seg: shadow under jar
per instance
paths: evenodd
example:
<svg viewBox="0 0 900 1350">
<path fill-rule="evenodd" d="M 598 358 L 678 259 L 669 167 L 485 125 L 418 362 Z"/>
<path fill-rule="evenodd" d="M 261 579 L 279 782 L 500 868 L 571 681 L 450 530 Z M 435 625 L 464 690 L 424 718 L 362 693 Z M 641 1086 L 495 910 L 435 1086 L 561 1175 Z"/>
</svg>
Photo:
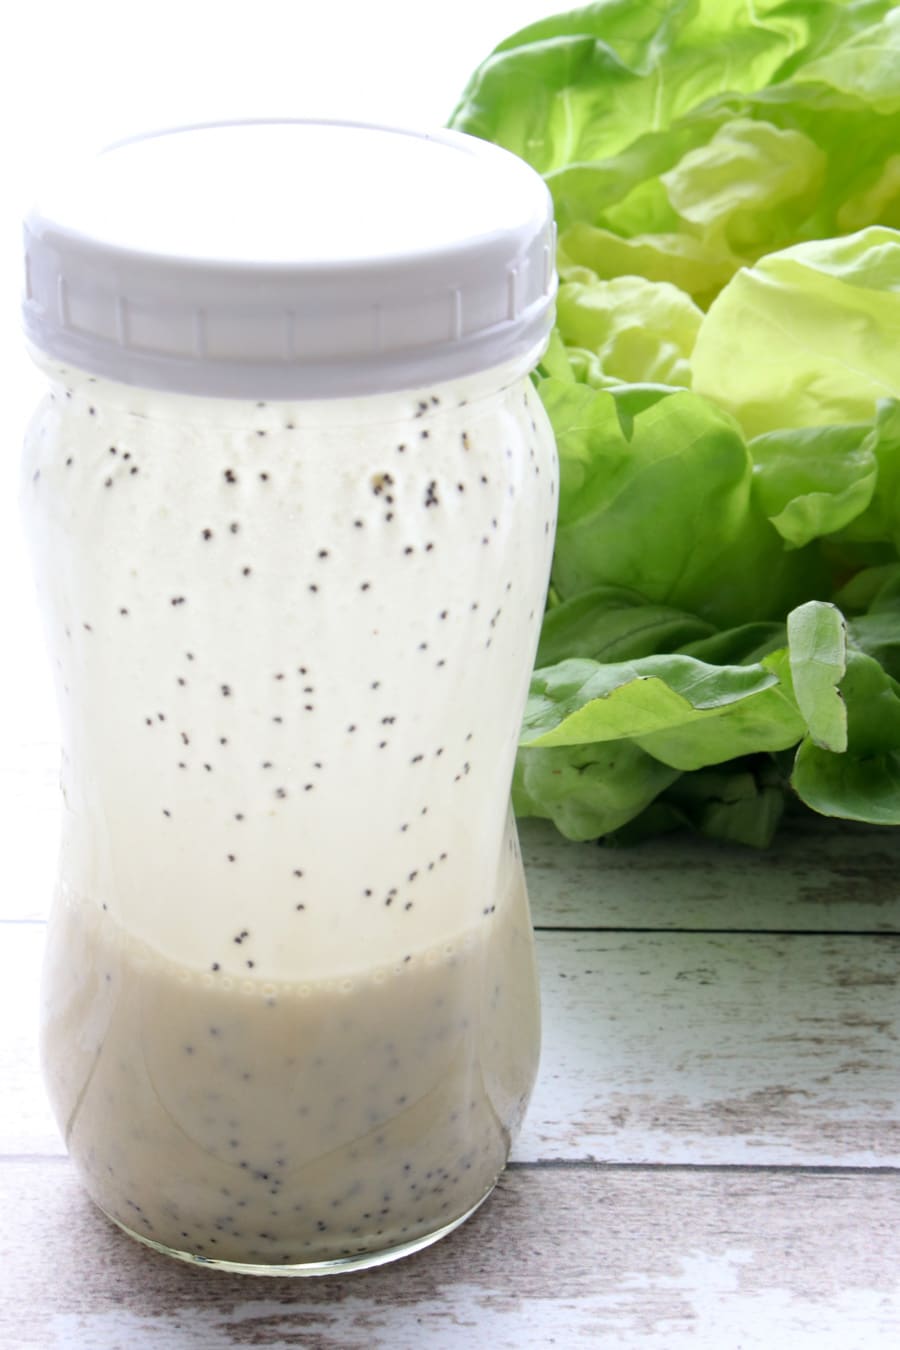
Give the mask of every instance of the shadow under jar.
<svg viewBox="0 0 900 1350">
<path fill-rule="evenodd" d="M 27 219 L 26 335 L 50 387 L 27 433 L 21 493 L 62 713 L 65 827 L 43 976 L 42 1054 L 51 1101 L 68 1148 L 96 1204 L 131 1235 L 180 1259 L 262 1274 L 310 1274 L 377 1264 L 425 1246 L 463 1221 L 493 1189 L 527 1105 L 539 1057 L 539 1014 L 532 931 L 508 788 L 550 569 L 558 480 L 553 435 L 528 375 L 547 341 L 555 285 L 550 201 L 541 179 L 513 156 L 469 137 L 312 122 L 258 122 L 172 130 L 112 146 L 47 193 Z M 252 172 L 262 186 L 251 202 L 234 190 Z"/>
</svg>

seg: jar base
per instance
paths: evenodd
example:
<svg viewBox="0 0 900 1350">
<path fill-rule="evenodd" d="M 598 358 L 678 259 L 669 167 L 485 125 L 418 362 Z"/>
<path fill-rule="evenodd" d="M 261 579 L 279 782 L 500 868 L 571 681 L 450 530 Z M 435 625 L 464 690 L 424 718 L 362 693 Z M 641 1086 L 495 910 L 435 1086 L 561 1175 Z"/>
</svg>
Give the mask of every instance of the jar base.
<svg viewBox="0 0 900 1350">
<path fill-rule="evenodd" d="M 133 1230 L 99 1206 L 102 1213 L 123 1232 L 141 1244 L 161 1254 L 194 1266 L 218 1270 L 226 1273 L 273 1277 L 310 1277 L 340 1274 L 368 1269 L 392 1262 L 414 1254 L 432 1245 L 453 1232 L 468 1220 L 487 1200 L 495 1188 L 495 1180 L 474 1205 L 457 1218 L 433 1231 L 406 1242 L 384 1249 L 327 1261 L 288 1263 L 272 1265 L 221 1260 L 198 1255 L 167 1246 Z"/>
</svg>

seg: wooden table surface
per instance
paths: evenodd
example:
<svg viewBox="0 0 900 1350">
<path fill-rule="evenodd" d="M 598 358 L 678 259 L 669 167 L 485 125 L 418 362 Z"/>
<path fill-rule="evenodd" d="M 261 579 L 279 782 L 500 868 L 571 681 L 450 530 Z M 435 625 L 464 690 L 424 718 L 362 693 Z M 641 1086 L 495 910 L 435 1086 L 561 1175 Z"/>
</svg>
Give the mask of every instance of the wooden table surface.
<svg viewBox="0 0 900 1350">
<path fill-rule="evenodd" d="M 452 1237 L 412 1258 L 371 1272 L 313 1280 L 257 1280 L 189 1268 L 143 1249 L 112 1228 L 81 1193 L 44 1099 L 36 1059 L 37 983 L 58 816 L 51 747 L 37 746 L 8 770 L 0 795 L 16 802 L 5 867 L 28 884 L 0 896 L 0 1065 L 5 1089 L 0 1131 L 0 1346 L 104 1350 L 225 1350 L 229 1347 L 413 1348 L 426 1347 L 624 1347 L 628 1350 L 897 1350 L 900 1333 L 900 832 L 799 820 L 771 852 L 760 854 L 677 838 L 625 850 L 566 844 L 540 822 L 522 828 L 542 975 L 544 1044 L 540 1078 L 512 1162 L 490 1202 Z"/>
</svg>

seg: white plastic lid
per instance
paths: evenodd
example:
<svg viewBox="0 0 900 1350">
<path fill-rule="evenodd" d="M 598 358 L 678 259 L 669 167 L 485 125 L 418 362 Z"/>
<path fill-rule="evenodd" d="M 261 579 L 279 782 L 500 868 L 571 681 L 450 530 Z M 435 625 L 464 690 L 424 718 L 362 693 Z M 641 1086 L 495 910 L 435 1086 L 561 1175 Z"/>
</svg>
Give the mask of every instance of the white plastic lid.
<svg viewBox="0 0 900 1350">
<path fill-rule="evenodd" d="M 26 218 L 24 324 L 28 340 L 49 356 L 124 383 L 205 395 L 270 398 L 340 396 L 423 386 L 523 357 L 538 348 L 552 326 L 555 279 L 552 203 L 544 182 L 525 162 L 499 147 L 454 131 L 432 133 L 329 121 L 261 120 L 167 129 L 114 144 L 78 165 L 46 190 Z"/>
</svg>

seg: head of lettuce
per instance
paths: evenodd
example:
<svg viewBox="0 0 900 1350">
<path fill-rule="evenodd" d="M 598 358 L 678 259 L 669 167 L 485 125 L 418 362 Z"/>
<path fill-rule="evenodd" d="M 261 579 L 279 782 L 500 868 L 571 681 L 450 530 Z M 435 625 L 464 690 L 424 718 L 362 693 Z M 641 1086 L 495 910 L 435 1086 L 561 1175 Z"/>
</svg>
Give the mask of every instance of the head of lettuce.
<svg viewBox="0 0 900 1350">
<path fill-rule="evenodd" d="M 718 838 L 759 845 L 769 843 L 790 794 L 824 815 L 900 825 L 900 7 L 873 0 L 667 0 L 653 5 L 603 0 L 532 25 L 502 42 L 470 78 L 451 124 L 519 153 L 547 178 L 559 223 L 557 330 L 536 378 L 560 445 L 561 493 L 552 582 L 516 767 L 514 801 L 519 814 L 549 817 L 568 838 L 635 838 L 687 825 Z"/>
</svg>

